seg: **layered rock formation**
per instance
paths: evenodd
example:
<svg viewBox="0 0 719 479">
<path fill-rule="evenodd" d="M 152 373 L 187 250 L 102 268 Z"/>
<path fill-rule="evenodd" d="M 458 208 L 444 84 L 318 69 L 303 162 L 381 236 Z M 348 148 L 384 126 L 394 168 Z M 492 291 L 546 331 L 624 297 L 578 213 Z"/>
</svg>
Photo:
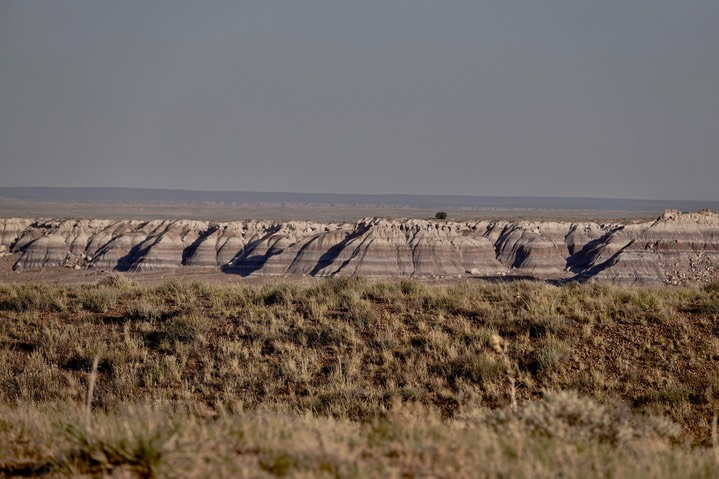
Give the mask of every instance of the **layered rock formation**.
<svg viewBox="0 0 719 479">
<path fill-rule="evenodd" d="M 132 221 L 100 220 L 0 219 L 0 253 L 17 255 L 14 269 L 20 271 L 56 266 L 143 271 L 172 269 L 180 267 L 217 268 L 230 274 L 279 276 L 286 275 L 331 276 L 336 275 L 395 276 L 525 275 L 578 280 L 596 279 L 623 283 L 686 284 L 719 279 L 719 214 L 705 210 L 694 213 L 667 212 L 655 221 L 636 224 L 616 224 L 510 221 L 445 222 L 370 218 L 353 223 L 336 223 L 247 221 L 218 223 L 181 220 Z"/>
<path fill-rule="evenodd" d="M 600 255 L 593 268 L 588 272 L 598 279 L 624 283 L 631 282 L 645 282 L 645 278 L 650 278 L 662 283 L 681 284 L 712 281 L 719 278 L 719 214 L 708 210 L 692 213 L 682 213 L 670 210 L 666 212 L 654 223 L 643 229 L 634 228 L 631 234 L 621 231 L 626 244 L 620 248 L 616 245 L 604 255 Z"/>
</svg>

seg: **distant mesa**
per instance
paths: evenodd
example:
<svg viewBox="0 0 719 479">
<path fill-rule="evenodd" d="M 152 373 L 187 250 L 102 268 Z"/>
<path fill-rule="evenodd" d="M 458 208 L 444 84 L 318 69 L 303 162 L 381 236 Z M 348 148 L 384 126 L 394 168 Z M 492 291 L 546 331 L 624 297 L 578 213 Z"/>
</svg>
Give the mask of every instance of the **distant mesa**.
<svg viewBox="0 0 719 479">
<path fill-rule="evenodd" d="M 0 255 L 15 257 L 14 270 L 23 271 L 62 266 L 75 269 L 111 269 L 133 272 L 168 270 L 179 268 L 211 268 L 245 276 L 312 276 L 361 275 L 369 277 L 458 277 L 470 276 L 499 277 L 516 275 L 584 281 L 589 279 L 626 284 L 693 284 L 709 282 L 719 278 L 719 215 L 710 209 L 685 214 L 676 210 L 668 210 L 654 221 L 633 224 L 578 222 L 505 221 L 501 220 L 465 222 L 370 218 L 350 223 L 284 222 L 262 221 L 214 222 L 186 220 L 86 220 L 13 218 L 0 220 Z"/>
</svg>

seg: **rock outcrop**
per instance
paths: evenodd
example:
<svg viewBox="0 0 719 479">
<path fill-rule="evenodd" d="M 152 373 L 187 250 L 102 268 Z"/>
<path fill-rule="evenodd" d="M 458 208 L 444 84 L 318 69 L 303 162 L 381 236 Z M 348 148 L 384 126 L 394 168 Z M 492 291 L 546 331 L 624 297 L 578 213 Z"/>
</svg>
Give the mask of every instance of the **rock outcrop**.
<svg viewBox="0 0 719 479">
<path fill-rule="evenodd" d="M 276 276 L 291 275 L 331 276 L 336 275 L 395 276 L 529 275 L 546 278 L 587 280 L 592 279 L 623 283 L 662 284 L 693 284 L 719 279 L 719 214 L 703 209 L 694 213 L 668 211 L 654 222 L 626 224 L 506 221 L 455 222 L 369 218 L 353 223 L 338 223 L 247 221 L 218 223 L 183 220 L 130 221 L 104 220 L 0 219 L 0 253 L 17 255 L 13 269 L 19 271 L 58 266 L 138 271 L 168 270 L 181 267 L 216 268 L 231 274 Z"/>
<path fill-rule="evenodd" d="M 614 247 L 615 252 L 604 262 L 596 261 L 595 270 L 592 276 L 598 279 L 624 283 L 644 283 L 648 281 L 675 284 L 683 284 L 708 282 L 719 278 L 719 215 L 713 211 L 705 210 L 694 213 L 683 213 L 669 209 L 655 222 L 633 235 L 622 234 L 626 243 L 621 249 L 617 243 Z"/>
</svg>

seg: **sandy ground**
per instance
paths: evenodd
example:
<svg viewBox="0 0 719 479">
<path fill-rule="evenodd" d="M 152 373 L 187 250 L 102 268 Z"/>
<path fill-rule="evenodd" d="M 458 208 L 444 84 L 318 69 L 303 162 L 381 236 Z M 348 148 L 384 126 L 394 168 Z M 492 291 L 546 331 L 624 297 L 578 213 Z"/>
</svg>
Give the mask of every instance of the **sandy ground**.
<svg viewBox="0 0 719 479">
<path fill-rule="evenodd" d="M 236 284 L 255 287 L 278 282 L 307 286 L 318 284 L 323 278 L 308 276 L 253 276 L 245 277 L 235 274 L 222 272 L 218 269 L 182 266 L 178 268 L 152 272 L 122 273 L 141 284 L 156 285 L 170 280 L 207 282 L 214 284 Z M 76 270 L 64 267 L 53 267 L 40 270 L 17 272 L 11 269 L 19 257 L 19 253 L 0 257 L 0 284 L 27 283 L 58 285 L 70 285 L 93 284 L 116 272 L 112 270 L 104 270 L 86 269 Z M 464 275 L 455 277 L 445 276 L 418 276 L 410 279 L 427 284 L 446 285 L 468 280 L 473 281 L 506 282 L 521 280 L 552 280 L 563 279 L 567 277 L 536 277 L 510 273 L 502 276 L 480 276 Z M 388 277 L 366 278 L 371 281 L 396 280 L 407 279 L 407 277 Z"/>
<path fill-rule="evenodd" d="M 233 284 L 260 285 L 278 281 L 290 281 L 296 284 L 305 284 L 309 285 L 317 283 L 320 279 L 312 277 L 289 277 L 285 278 L 273 277 L 245 277 L 235 274 L 223 273 L 217 269 L 207 268 L 179 267 L 181 268 L 150 272 L 130 273 L 122 273 L 141 284 L 156 284 L 175 279 L 183 281 L 200 281 L 221 284 Z M 61 285 L 93 284 L 115 272 L 111 270 L 104 270 L 87 269 L 75 270 L 63 267 L 51 267 L 40 270 L 17 272 L 12 270 L 12 266 L 19 256 L 18 254 L 0 257 L 0 284 L 17 283 L 31 283 Z"/>
</svg>

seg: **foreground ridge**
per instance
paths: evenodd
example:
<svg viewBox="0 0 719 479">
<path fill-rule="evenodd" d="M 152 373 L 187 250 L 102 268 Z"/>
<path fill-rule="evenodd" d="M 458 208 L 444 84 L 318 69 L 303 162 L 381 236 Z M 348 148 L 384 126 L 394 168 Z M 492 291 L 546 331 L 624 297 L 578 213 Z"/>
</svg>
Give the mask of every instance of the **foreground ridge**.
<svg viewBox="0 0 719 479">
<path fill-rule="evenodd" d="M 353 223 L 321 223 L 306 221 L 255 221 L 215 222 L 188 220 L 94 220 L 12 218 L 0 220 L 0 255 L 16 255 L 13 270 L 22 271 L 61 266 L 77 269 L 91 268 L 138 272 L 190 267 L 219 269 L 230 274 L 266 276 L 326 276 L 343 275 L 428 277 L 493 276 L 517 275 L 580 281 L 594 279 L 619 283 L 656 284 L 685 284 L 706 283 L 719 277 L 719 214 L 708 209 L 690 213 L 669 210 L 652 222 L 626 224 L 614 223 L 492 220 L 459 222 L 404 219 L 367 218 Z"/>
</svg>

